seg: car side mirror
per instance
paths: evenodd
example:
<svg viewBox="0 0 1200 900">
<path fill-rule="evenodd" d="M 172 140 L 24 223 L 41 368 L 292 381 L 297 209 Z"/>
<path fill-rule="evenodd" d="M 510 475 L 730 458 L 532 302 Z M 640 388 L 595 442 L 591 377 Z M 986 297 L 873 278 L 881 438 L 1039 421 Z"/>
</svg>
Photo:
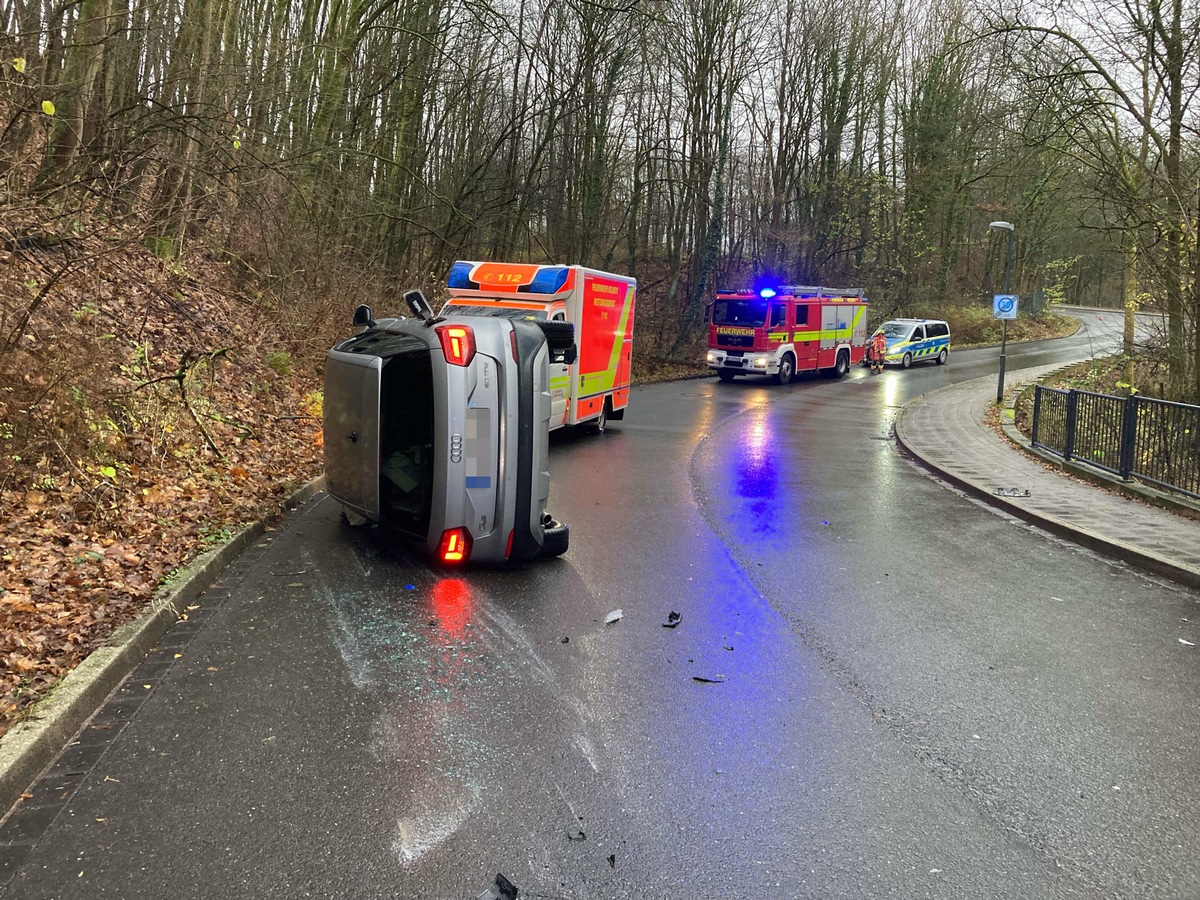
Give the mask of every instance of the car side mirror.
<svg viewBox="0 0 1200 900">
<path fill-rule="evenodd" d="M 411 290 L 404 293 L 403 297 L 415 316 L 419 318 L 427 325 L 433 324 L 436 318 L 432 308 L 424 297 L 420 290 Z"/>
<path fill-rule="evenodd" d="M 558 348 L 550 347 L 549 359 L 550 363 L 571 365 L 577 360 L 577 347 L 573 342 L 569 347 L 563 348 Z"/>
<path fill-rule="evenodd" d="M 371 310 L 368 305 L 359 305 L 354 312 L 352 321 L 352 325 L 356 327 L 368 328 L 374 326 L 375 322 L 372 317 Z"/>
</svg>

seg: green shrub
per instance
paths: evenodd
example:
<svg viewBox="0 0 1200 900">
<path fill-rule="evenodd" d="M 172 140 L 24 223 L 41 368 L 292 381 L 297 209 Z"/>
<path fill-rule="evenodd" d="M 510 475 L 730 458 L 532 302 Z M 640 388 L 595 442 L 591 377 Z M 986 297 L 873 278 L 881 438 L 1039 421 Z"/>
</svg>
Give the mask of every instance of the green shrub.
<svg viewBox="0 0 1200 900">
<path fill-rule="evenodd" d="M 271 369 L 281 376 L 286 376 L 291 373 L 292 363 L 292 359 L 290 353 L 283 351 L 271 351 L 266 356 L 266 363 Z"/>
</svg>

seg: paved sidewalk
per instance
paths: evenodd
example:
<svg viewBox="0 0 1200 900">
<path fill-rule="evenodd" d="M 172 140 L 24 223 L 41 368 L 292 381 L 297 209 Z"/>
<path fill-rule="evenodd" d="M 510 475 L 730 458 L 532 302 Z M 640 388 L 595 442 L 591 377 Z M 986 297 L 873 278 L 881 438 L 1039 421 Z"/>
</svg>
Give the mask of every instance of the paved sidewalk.
<svg viewBox="0 0 1200 900">
<path fill-rule="evenodd" d="M 1047 453 L 1043 459 L 1012 426 L 1004 430 L 1022 445 L 1018 448 L 984 421 L 995 400 L 995 378 L 988 376 L 928 393 L 905 407 L 896 423 L 896 435 L 901 445 L 932 470 L 969 493 L 1024 520 L 1102 553 L 1200 590 L 1200 504 L 1178 499 L 1178 512 L 1155 504 L 1164 500 L 1163 492 L 1106 478 L 1088 470 L 1086 479 L 1061 471 L 1062 463 Z M 1060 367 L 1052 366 L 1008 373 L 1008 404 L 1019 388 Z M 1109 481 L 1109 486 L 1102 486 L 1095 481 Z"/>
</svg>

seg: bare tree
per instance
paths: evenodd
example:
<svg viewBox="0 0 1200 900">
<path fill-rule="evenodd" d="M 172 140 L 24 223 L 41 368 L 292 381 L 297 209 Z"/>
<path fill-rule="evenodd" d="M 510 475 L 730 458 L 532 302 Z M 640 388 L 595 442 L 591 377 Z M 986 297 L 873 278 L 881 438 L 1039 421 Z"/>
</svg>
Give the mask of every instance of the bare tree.
<svg viewBox="0 0 1200 900">
<path fill-rule="evenodd" d="M 1111 202 L 1120 209 L 1118 224 L 1137 233 L 1145 227 L 1155 240 L 1137 250 L 1133 235 L 1125 243 L 1128 266 L 1142 260 L 1164 296 L 1168 319 L 1168 357 L 1171 369 L 1171 394 L 1177 398 L 1200 397 L 1200 299 L 1195 279 L 1196 247 L 1192 235 L 1198 202 L 1200 160 L 1194 152 L 1185 152 L 1184 134 L 1196 135 L 1195 90 L 1200 81 L 1200 9 L 1182 0 L 1096 0 L 1068 16 L 1057 6 L 1021 2 L 997 12 L 985 12 L 989 26 L 986 37 L 1006 39 L 1014 68 L 1030 90 L 1045 98 L 1062 119 L 1063 151 L 1112 186 Z M 1064 95 L 1083 101 L 1080 107 L 1063 106 Z M 1136 281 L 1129 271 L 1126 284 Z"/>
</svg>

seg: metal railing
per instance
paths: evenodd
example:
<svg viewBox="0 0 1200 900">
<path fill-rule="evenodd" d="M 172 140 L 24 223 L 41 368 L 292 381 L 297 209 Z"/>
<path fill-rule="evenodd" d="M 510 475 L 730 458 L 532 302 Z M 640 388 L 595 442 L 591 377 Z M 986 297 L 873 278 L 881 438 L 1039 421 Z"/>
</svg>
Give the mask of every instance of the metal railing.
<svg viewBox="0 0 1200 900">
<path fill-rule="evenodd" d="M 1137 396 L 1121 397 L 1071 389 L 1066 390 L 1035 385 L 1032 444 L 1065 459 L 1089 465 L 1129 480 L 1135 478 L 1200 499 L 1200 406 L 1159 400 Z"/>
</svg>

